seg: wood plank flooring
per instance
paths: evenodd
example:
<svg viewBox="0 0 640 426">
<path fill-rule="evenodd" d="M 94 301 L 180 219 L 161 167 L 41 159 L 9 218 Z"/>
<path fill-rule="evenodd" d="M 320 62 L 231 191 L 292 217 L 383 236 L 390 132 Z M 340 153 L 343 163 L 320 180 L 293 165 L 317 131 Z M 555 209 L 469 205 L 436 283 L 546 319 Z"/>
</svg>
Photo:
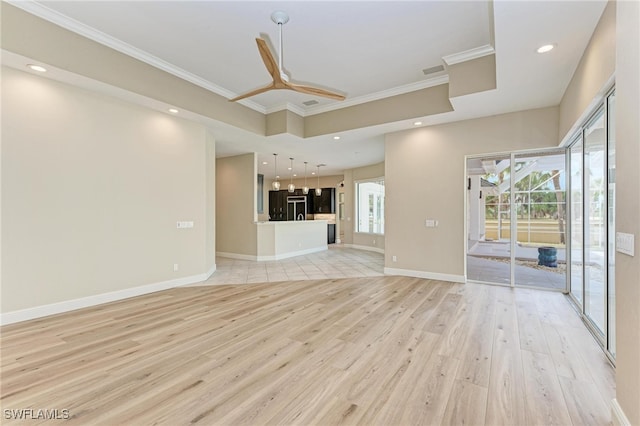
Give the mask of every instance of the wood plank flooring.
<svg viewBox="0 0 640 426">
<path fill-rule="evenodd" d="M 22 414 L 36 418 L 39 410 L 67 410 L 70 417 L 64 424 L 143 425 L 224 424 L 233 425 L 310 424 L 415 425 L 610 425 L 609 404 L 616 390 L 613 370 L 562 294 L 473 284 L 457 284 L 403 277 L 377 277 L 179 288 L 33 321 L 6 326 L 1 329 L 1 396 L 3 424 L 26 424 L 10 418 L 22 409 L 34 409 Z M 28 423 L 46 423 L 41 417 Z"/>
</svg>

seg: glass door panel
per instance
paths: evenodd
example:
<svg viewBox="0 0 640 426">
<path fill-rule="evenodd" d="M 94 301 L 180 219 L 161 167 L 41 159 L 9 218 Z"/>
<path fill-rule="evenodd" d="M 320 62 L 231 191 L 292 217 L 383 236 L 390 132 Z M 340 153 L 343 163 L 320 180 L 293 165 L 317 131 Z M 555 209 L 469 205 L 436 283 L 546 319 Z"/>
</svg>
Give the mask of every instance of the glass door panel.
<svg viewBox="0 0 640 426">
<path fill-rule="evenodd" d="M 608 349 L 615 359 L 616 351 L 615 314 L 615 207 L 615 138 L 615 92 L 608 97 L 607 104 L 607 118 L 608 140 L 607 148 L 608 154 L 607 177 L 608 187 L 608 275 L 607 279 L 608 307 L 607 311 L 608 321 Z"/>
<path fill-rule="evenodd" d="M 467 279 L 475 281 L 511 285 L 511 219 L 510 156 L 494 156 L 483 158 L 473 158 L 467 160 L 467 228 L 468 232 L 467 251 Z"/>
<path fill-rule="evenodd" d="M 583 299 L 583 215 L 584 211 L 583 204 L 583 150 L 582 137 L 580 136 L 578 140 L 574 142 L 570 149 L 570 204 L 570 245 L 571 249 L 570 258 L 570 293 L 575 299 L 578 305 L 582 307 Z"/>
<path fill-rule="evenodd" d="M 515 155 L 513 180 L 515 205 L 513 219 L 517 221 L 517 236 L 515 248 L 514 285 L 564 290 L 567 286 L 566 275 L 566 246 L 565 242 L 566 208 L 566 181 L 565 176 L 566 156 L 564 148 L 562 150 L 520 154 Z"/>
<path fill-rule="evenodd" d="M 606 257 L 607 246 L 606 219 L 607 177 L 606 170 L 606 138 L 604 112 L 600 111 L 584 130 L 584 230 L 584 310 L 586 315 L 604 336 L 605 330 L 605 295 L 607 270 Z"/>
</svg>

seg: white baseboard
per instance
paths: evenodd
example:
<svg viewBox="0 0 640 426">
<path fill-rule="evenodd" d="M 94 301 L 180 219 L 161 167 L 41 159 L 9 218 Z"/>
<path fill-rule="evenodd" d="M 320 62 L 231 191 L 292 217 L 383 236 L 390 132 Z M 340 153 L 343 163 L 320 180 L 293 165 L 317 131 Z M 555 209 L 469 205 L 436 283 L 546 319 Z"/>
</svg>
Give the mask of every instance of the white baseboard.
<svg viewBox="0 0 640 426">
<path fill-rule="evenodd" d="M 611 409 L 612 421 L 615 426 L 631 426 L 631 423 L 620 406 L 617 399 L 613 398 L 611 405 Z"/>
<path fill-rule="evenodd" d="M 205 273 L 206 277 L 203 281 L 211 277 L 215 272 L 217 268 L 216 264 L 213 264 L 210 269 Z"/>
<path fill-rule="evenodd" d="M 370 251 L 379 253 L 384 254 L 385 252 L 384 248 L 365 246 L 361 245 L 349 244 L 344 244 L 343 246 L 348 248 L 352 248 L 360 250 Z"/>
<path fill-rule="evenodd" d="M 29 320 L 62 313 L 142 295 L 205 281 L 214 273 L 216 269 L 215 263 L 206 273 L 184 277 L 166 281 L 149 284 L 80 298 L 9 312 L 0 314 L 0 325 L 5 325 Z"/>
<path fill-rule="evenodd" d="M 225 252 L 216 252 L 216 256 L 221 257 L 235 259 L 242 260 L 246 260 L 257 261 L 257 256 L 253 255 L 248 255 L 235 253 Z"/>
<path fill-rule="evenodd" d="M 328 246 L 324 246 L 322 247 L 318 247 L 274 255 L 257 255 L 259 256 L 240 254 L 236 253 L 222 252 L 217 252 L 216 255 L 222 257 L 241 260 L 260 261 L 270 261 L 281 260 L 293 257 L 310 254 L 322 251 L 328 250 Z"/>
<path fill-rule="evenodd" d="M 267 261 L 280 260 L 298 256 L 305 255 L 328 250 L 328 245 L 323 247 L 319 247 L 293 252 L 286 253 L 273 256 L 257 256 L 257 261 Z"/>
<path fill-rule="evenodd" d="M 396 275 L 405 276 L 428 279 L 444 281 L 460 283 L 464 283 L 465 279 L 463 275 L 444 274 L 424 271 L 410 270 L 393 268 L 389 268 L 385 267 L 384 270 L 385 275 Z"/>
</svg>

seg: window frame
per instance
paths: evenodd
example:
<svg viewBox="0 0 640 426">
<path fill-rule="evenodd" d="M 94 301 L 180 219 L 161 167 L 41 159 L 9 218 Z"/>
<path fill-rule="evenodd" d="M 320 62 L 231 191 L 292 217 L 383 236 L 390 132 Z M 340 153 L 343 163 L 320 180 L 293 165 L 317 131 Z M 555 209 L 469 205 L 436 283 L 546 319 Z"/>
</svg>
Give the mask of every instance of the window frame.
<svg viewBox="0 0 640 426">
<path fill-rule="evenodd" d="M 386 188 L 384 190 L 382 208 L 382 232 L 372 232 L 359 230 L 360 220 L 359 185 L 367 183 L 379 183 L 384 188 L 385 188 L 385 176 L 379 176 L 381 177 L 370 178 L 354 181 L 354 211 L 355 215 L 354 228 L 354 233 L 366 235 L 375 235 L 384 236 L 386 211 Z"/>
</svg>

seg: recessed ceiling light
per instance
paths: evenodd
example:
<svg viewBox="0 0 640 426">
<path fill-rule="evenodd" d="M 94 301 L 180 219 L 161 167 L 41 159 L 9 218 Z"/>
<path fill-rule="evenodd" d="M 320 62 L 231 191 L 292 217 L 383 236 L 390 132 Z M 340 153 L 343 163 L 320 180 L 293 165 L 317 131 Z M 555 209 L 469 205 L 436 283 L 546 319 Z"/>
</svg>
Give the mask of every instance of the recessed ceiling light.
<svg viewBox="0 0 640 426">
<path fill-rule="evenodd" d="M 290 167 L 288 167 L 287 170 L 292 170 L 292 168 Z"/>
<path fill-rule="evenodd" d="M 173 108 L 168 109 L 169 112 L 173 114 L 177 114 L 179 111 L 180 110 Z"/>
<path fill-rule="evenodd" d="M 334 136 L 333 139 L 335 140 L 339 140 L 340 138 L 340 136 Z"/>
<path fill-rule="evenodd" d="M 39 72 L 46 72 L 47 70 L 47 69 L 39 65 L 38 65 L 31 64 L 27 65 L 29 69 Z"/>
<path fill-rule="evenodd" d="M 313 175 L 314 175 L 317 173 L 315 172 L 310 173 Z"/>
<path fill-rule="evenodd" d="M 297 177 L 297 173 L 296 175 L 294 172 L 293 177 Z"/>
<path fill-rule="evenodd" d="M 418 126 L 422 125 L 422 122 L 421 121 L 417 121 L 413 123 L 414 126 Z"/>
<path fill-rule="evenodd" d="M 556 46 L 553 44 L 547 44 L 542 46 L 537 49 L 537 53 L 545 53 L 550 51 Z"/>
<path fill-rule="evenodd" d="M 267 165 L 269 163 L 265 161 L 262 162 L 263 165 Z"/>
</svg>

